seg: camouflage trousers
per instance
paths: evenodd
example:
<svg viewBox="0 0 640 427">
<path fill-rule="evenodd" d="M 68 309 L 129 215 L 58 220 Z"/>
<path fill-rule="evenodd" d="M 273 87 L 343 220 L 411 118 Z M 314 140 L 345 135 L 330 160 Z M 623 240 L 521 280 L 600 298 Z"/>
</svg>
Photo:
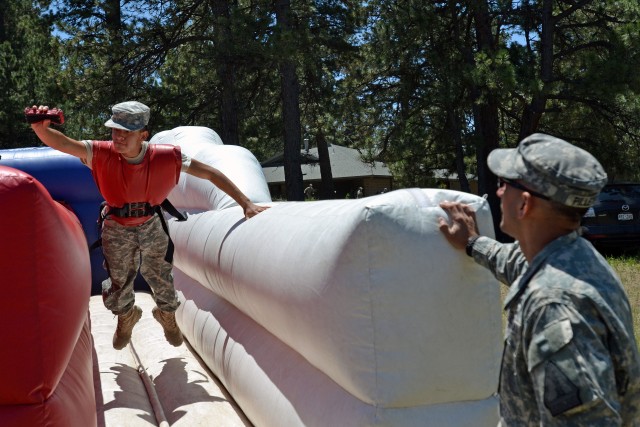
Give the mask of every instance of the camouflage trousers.
<svg viewBox="0 0 640 427">
<path fill-rule="evenodd" d="M 151 289 L 157 306 L 163 311 L 174 312 L 180 304 L 173 283 L 172 264 L 165 260 L 169 239 L 162 226 L 159 215 L 155 215 L 146 222 L 137 226 L 123 226 L 112 220 L 108 219 L 104 221 L 102 231 L 102 247 L 109 278 L 102 282 L 102 296 L 105 307 L 117 315 L 128 312 L 135 304 L 134 283 L 138 270 Z"/>
</svg>

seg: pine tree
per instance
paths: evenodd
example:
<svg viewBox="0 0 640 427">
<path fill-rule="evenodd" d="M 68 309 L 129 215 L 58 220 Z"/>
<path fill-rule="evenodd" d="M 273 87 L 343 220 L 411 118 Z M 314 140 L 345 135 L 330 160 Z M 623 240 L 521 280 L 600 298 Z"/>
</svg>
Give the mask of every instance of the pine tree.
<svg viewBox="0 0 640 427">
<path fill-rule="evenodd" d="M 34 5 L 30 0 L 4 0 L 0 4 L 0 101 L 0 147 L 5 148 L 32 146 L 40 144 L 24 118 L 23 108 L 36 104 L 46 104 L 57 99 L 61 83 L 59 77 L 58 46 L 55 39 L 51 36 L 52 27 L 50 18 L 47 14 L 48 2 L 42 2 Z"/>
</svg>

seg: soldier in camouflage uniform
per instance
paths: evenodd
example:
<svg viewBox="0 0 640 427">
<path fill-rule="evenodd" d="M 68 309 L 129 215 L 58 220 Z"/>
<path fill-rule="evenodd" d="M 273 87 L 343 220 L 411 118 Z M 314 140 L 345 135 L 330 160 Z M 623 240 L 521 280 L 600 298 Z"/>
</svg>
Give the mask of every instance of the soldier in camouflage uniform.
<svg viewBox="0 0 640 427">
<path fill-rule="evenodd" d="M 496 149 L 488 156 L 488 166 L 500 179 L 497 193 L 501 200 L 502 216 L 500 226 L 503 231 L 516 239 L 514 243 L 503 244 L 478 233 L 474 213 L 468 205 L 443 201 L 441 205 L 450 219 L 440 218 L 440 229 L 452 245 L 467 252 L 478 263 L 489 269 L 498 280 L 510 287 L 504 303 L 508 317 L 499 386 L 501 426 L 640 426 L 640 359 L 633 329 L 631 308 L 619 278 L 593 246 L 579 235 L 580 219 L 607 181 L 606 174 L 597 160 L 587 152 L 564 141 L 544 134 L 534 134 L 522 140 L 516 149 Z"/>
<path fill-rule="evenodd" d="M 134 325 L 140 320 L 143 311 L 135 305 L 134 280 L 139 270 L 151 288 L 156 305 L 151 314 L 162 325 L 167 342 L 175 346 L 182 345 L 183 339 L 175 318 L 175 312 L 180 304 L 173 284 L 172 265 L 168 252 L 169 238 L 161 220 L 159 206 L 177 182 L 181 172 L 208 180 L 228 194 L 242 207 L 246 218 L 250 218 L 267 208 L 255 204 L 219 170 L 181 153 L 180 147 L 149 144 L 147 126 L 150 116 L 150 107 L 136 101 L 129 101 L 113 105 L 111 118 L 104 125 L 111 129 L 112 141 L 80 141 L 73 139 L 50 127 L 50 119 L 30 124 L 43 143 L 55 149 L 77 157 L 91 169 L 98 188 L 108 204 L 103 211 L 102 246 L 109 277 L 103 283 L 103 298 L 105 306 L 119 317 L 113 340 L 113 348 L 122 349 L 129 343 Z M 38 113 L 46 114 L 48 106 L 33 106 Z"/>
</svg>

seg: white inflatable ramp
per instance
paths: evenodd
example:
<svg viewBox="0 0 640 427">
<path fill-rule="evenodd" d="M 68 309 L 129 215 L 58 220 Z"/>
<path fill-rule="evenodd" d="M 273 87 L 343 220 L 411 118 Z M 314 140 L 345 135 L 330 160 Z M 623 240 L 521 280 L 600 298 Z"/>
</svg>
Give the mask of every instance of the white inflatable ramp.
<svg viewBox="0 0 640 427">
<path fill-rule="evenodd" d="M 94 379 L 96 395 L 98 426 L 114 427 L 181 426 L 195 427 L 200 426 L 250 427 L 251 423 L 246 418 L 230 396 L 191 349 L 187 341 L 179 347 L 173 347 L 165 341 L 162 328 L 153 318 L 151 312 L 155 304 L 150 294 L 139 291 L 136 295 L 136 303 L 143 311 L 143 316 L 134 328 L 131 343 L 120 351 L 113 349 L 112 338 L 118 319 L 104 307 L 101 296 L 92 296 L 90 302 L 90 314 L 94 344 Z"/>
</svg>

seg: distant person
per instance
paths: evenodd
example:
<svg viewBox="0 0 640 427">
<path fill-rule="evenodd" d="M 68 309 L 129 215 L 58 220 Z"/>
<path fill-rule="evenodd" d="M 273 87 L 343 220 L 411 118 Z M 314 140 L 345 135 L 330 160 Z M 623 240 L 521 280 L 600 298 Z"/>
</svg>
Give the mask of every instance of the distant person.
<svg viewBox="0 0 640 427">
<path fill-rule="evenodd" d="M 621 282 L 607 262 L 579 232 L 581 219 L 607 181 L 607 176 L 600 164 L 591 154 L 560 139 L 542 134 L 534 134 L 522 140 L 516 149 L 495 149 L 488 157 L 488 167 L 500 179 L 497 194 L 501 201 L 501 230 L 517 240 L 513 243 L 502 243 L 478 233 L 474 212 L 469 205 L 444 201 L 439 205 L 449 214 L 449 221 L 440 218 L 440 230 L 454 247 L 463 250 L 479 264 L 489 269 L 498 280 L 510 287 L 504 306 L 508 316 L 499 387 L 501 426 L 640 426 L 640 358 L 634 334 L 631 308 Z"/>
<path fill-rule="evenodd" d="M 356 196 L 357 199 L 362 198 L 364 194 L 363 187 L 360 187 L 357 189 Z"/>
<path fill-rule="evenodd" d="M 315 199 L 315 188 L 314 188 L 312 183 L 311 183 L 305 188 L 304 192 L 305 196 L 306 199 L 311 200 Z"/>
<path fill-rule="evenodd" d="M 141 317 L 142 311 L 135 303 L 134 282 L 138 269 L 151 288 L 156 306 L 152 312 L 154 318 L 162 325 L 167 342 L 175 346 L 182 344 L 183 338 L 175 320 L 175 311 L 180 304 L 173 284 L 172 263 L 166 259 L 169 237 L 163 226 L 158 207 L 177 184 L 181 172 L 208 180 L 232 197 L 244 209 L 244 216 L 248 219 L 266 209 L 253 203 L 219 170 L 183 154 L 178 146 L 147 143 L 149 133 L 147 126 L 150 116 L 150 108 L 136 100 L 113 105 L 111 118 L 104 125 L 111 129 L 112 141 L 77 141 L 50 127 L 50 119 L 31 124 L 32 128 L 43 143 L 57 150 L 77 157 L 90 168 L 97 186 L 107 205 L 102 213 L 104 220 L 101 232 L 102 247 L 109 278 L 102 283 L 102 295 L 105 306 L 119 317 L 113 340 L 113 348 L 120 350 L 129 343 L 133 327 Z M 47 113 L 48 106 L 34 107 L 40 113 Z"/>
</svg>

